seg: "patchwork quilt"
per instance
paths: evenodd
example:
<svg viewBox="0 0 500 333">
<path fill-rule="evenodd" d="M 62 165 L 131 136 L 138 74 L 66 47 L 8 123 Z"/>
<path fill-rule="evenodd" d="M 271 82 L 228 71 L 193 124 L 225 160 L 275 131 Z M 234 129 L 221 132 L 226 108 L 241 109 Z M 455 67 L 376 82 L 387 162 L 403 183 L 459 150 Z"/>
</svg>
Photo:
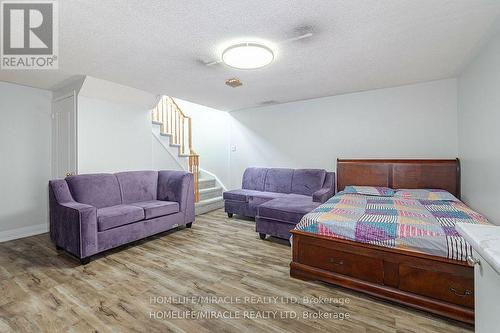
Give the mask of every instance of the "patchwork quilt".
<svg viewBox="0 0 500 333">
<path fill-rule="evenodd" d="M 408 197 L 384 197 L 345 193 L 341 192 L 306 215 L 302 219 L 295 229 L 311 233 L 363 243 L 392 248 L 413 251 L 463 261 L 472 253 L 471 247 L 455 230 L 455 223 L 490 224 L 483 216 L 474 211 L 458 200 L 424 200 Z"/>
</svg>

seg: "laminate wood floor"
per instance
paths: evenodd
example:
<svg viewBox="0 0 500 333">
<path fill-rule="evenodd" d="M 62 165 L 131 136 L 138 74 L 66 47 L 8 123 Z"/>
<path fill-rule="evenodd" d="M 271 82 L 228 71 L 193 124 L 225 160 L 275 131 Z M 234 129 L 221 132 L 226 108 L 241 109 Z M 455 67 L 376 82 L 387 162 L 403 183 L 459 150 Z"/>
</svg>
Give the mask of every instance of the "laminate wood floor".
<svg viewBox="0 0 500 333">
<path fill-rule="evenodd" d="M 440 318 L 378 300 L 330 285 L 300 281 L 289 277 L 290 247 L 281 241 L 273 239 L 262 241 L 255 232 L 253 221 L 235 218 L 229 220 L 221 209 L 197 217 L 192 229 L 184 229 L 162 234 L 98 256 L 89 265 L 81 266 L 67 254 L 57 251 L 45 234 L 0 244 L 0 332 L 232 332 L 470 332 L 468 328 Z"/>
</svg>

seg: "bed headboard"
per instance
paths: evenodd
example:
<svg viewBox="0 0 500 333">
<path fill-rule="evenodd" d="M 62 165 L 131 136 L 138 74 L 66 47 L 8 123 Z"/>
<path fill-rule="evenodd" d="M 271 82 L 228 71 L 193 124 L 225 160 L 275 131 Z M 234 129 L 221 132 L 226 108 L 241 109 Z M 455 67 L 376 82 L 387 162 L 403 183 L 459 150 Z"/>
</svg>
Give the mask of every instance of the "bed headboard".
<svg viewBox="0 0 500 333">
<path fill-rule="evenodd" d="M 423 188 L 445 189 L 460 199 L 460 163 L 458 158 L 447 160 L 423 160 L 403 159 L 399 160 L 365 159 L 337 159 L 337 191 L 343 190 L 345 186 L 352 185 L 381 186 L 395 188 L 410 188 L 414 189 Z"/>
</svg>

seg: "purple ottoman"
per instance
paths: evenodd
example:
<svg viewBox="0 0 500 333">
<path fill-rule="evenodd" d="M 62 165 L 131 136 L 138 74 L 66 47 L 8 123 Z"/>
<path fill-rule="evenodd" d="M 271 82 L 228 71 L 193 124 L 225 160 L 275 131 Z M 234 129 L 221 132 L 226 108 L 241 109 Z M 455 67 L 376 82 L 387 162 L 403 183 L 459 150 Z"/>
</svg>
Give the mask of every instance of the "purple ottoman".
<svg viewBox="0 0 500 333">
<path fill-rule="evenodd" d="M 258 232 L 261 239 L 265 239 L 266 235 L 269 235 L 285 239 L 289 239 L 291 235 L 290 232 L 301 219 L 305 215 L 320 205 L 320 202 L 313 202 L 312 197 L 299 195 L 294 195 L 287 197 L 274 199 L 266 202 L 260 205 L 257 210 L 256 223 L 256 231 Z"/>
</svg>

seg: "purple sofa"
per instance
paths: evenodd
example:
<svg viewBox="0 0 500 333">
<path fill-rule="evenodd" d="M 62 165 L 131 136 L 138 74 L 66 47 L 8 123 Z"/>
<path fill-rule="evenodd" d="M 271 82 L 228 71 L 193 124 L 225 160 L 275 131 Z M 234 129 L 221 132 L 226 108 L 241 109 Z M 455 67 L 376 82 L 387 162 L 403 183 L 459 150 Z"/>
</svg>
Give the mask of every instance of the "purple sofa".
<svg viewBox="0 0 500 333">
<path fill-rule="evenodd" d="M 327 200 L 335 194 L 335 173 L 326 171 L 322 169 L 297 169 L 275 168 L 258 168 L 252 167 L 245 170 L 242 182 L 242 189 L 227 191 L 223 194 L 225 205 L 225 210 L 230 218 L 234 214 L 256 218 L 256 230 L 262 239 L 269 235 L 281 238 L 289 239 L 290 235 L 289 231 L 298 223 L 303 216 Z"/>
<path fill-rule="evenodd" d="M 58 249 L 62 249 L 79 258 L 82 264 L 88 263 L 91 256 L 109 249 L 184 225 L 190 228 L 194 219 L 194 197 L 193 174 L 179 171 L 135 171 L 112 174 L 86 174 L 68 177 L 63 180 L 53 180 L 49 182 L 50 224 L 50 236 Z"/>
</svg>

